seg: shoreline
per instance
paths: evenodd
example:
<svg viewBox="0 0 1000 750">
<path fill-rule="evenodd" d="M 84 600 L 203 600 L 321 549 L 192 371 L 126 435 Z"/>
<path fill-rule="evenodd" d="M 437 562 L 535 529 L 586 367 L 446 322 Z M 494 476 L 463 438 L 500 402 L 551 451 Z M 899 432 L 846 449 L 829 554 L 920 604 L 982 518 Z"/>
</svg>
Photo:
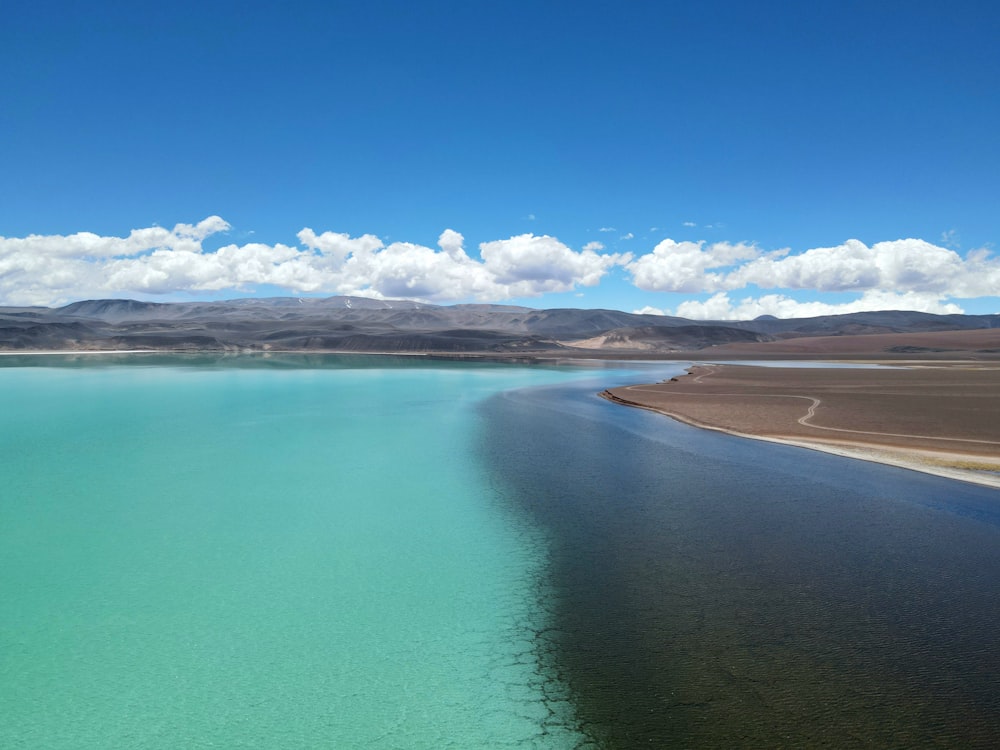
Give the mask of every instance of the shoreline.
<svg viewBox="0 0 1000 750">
<path fill-rule="evenodd" d="M 916 458 L 914 450 L 896 452 L 875 446 L 859 443 L 849 446 L 752 434 L 706 424 L 680 414 L 620 398 L 606 390 L 597 395 L 611 402 L 624 406 L 648 410 L 692 427 L 714 431 L 733 436 L 801 448 L 905 469 L 993 488 L 1000 489 L 1000 475 L 985 474 L 985 470 L 965 469 L 925 463 Z M 952 453 L 948 455 L 951 459 L 975 462 L 982 457 L 969 454 Z"/>
<path fill-rule="evenodd" d="M 827 395 L 818 386 L 797 384 L 797 389 L 781 378 L 789 373 L 778 373 L 775 386 L 786 393 L 765 392 L 760 375 L 740 382 L 740 366 L 693 365 L 686 376 L 659 384 L 607 389 L 598 395 L 613 403 L 648 410 L 690 426 L 740 437 L 813 450 L 839 456 L 901 468 L 1000 490 L 1000 441 L 956 436 L 947 430 L 950 423 L 943 417 L 938 425 L 943 434 L 927 435 L 905 433 L 901 427 L 876 431 L 864 430 L 865 424 L 836 427 L 817 425 L 812 422 L 820 400 L 815 394 Z M 860 402 L 860 407 L 871 409 L 871 403 L 863 402 L 864 394 L 841 395 L 839 405 L 849 418 L 852 414 L 843 406 L 852 398 Z M 853 438 L 808 434 L 812 430 L 826 430 L 868 437 Z M 875 424 L 899 424 L 898 416 L 890 413 L 885 423 L 877 421 L 886 414 L 874 414 Z M 863 379 L 855 375 L 849 387 L 838 381 L 841 389 L 860 388 L 855 382 Z M 695 396 L 693 400 L 677 404 L 677 396 Z M 827 422 L 834 421 L 830 406 L 823 415 Z M 736 392 L 717 392 L 710 389 L 721 381 L 723 390 Z M 806 411 L 804 402 L 789 399 L 807 399 L 812 403 Z M 782 407 L 787 413 L 780 413 L 776 399 L 783 399 Z M 969 448 L 956 450 L 955 443 L 965 443 Z M 719 375 L 706 384 L 702 380 L 710 375 Z M 641 390 L 644 396 L 632 397 L 636 390 Z M 746 364 L 745 370 L 758 368 Z M 794 417 L 804 411 L 806 416 Z M 734 372 L 722 371 L 727 367 Z"/>
</svg>

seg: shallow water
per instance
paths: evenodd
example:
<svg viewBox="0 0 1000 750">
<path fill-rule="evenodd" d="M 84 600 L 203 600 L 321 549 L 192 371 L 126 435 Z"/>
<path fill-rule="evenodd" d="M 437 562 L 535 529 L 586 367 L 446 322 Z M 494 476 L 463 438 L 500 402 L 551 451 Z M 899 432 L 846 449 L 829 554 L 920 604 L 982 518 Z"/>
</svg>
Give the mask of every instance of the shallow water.
<svg viewBox="0 0 1000 750">
<path fill-rule="evenodd" d="M 31 367 L 0 367 L 0 717 L 0 747 L 51 748 L 342 747 L 419 748 L 573 747 L 581 741 L 570 704 L 537 665 L 532 635 L 545 626 L 533 601 L 545 554 L 536 530 L 512 520 L 470 453 L 480 418 L 471 405 L 499 389 L 578 378 L 578 370 L 419 363 L 362 358 L 213 359 L 127 358 L 128 367 L 79 357 L 66 367 L 59 358 L 30 360 Z"/>
<path fill-rule="evenodd" d="M 1000 493 L 913 473 L 699 430 L 594 397 L 603 387 L 676 375 L 682 364 L 593 369 L 522 367 L 375 357 L 153 358 L 0 359 L 0 747 L 92 748 L 260 747 L 486 748 L 653 747 L 989 747 L 1000 732 L 1000 596 Z"/>
</svg>

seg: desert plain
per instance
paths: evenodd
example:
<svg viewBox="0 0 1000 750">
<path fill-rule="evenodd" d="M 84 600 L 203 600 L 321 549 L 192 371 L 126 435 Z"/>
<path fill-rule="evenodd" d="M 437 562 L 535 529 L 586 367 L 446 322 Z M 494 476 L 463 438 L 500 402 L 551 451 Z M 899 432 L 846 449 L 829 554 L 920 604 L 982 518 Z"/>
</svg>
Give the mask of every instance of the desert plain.
<svg viewBox="0 0 1000 750">
<path fill-rule="evenodd" d="M 896 363 L 890 367 L 794 367 L 704 363 L 689 368 L 687 375 L 656 384 L 640 384 L 610 389 L 601 394 L 612 401 L 655 411 L 696 426 L 880 462 L 1000 488 L 1000 362 L 930 362 Z"/>
</svg>

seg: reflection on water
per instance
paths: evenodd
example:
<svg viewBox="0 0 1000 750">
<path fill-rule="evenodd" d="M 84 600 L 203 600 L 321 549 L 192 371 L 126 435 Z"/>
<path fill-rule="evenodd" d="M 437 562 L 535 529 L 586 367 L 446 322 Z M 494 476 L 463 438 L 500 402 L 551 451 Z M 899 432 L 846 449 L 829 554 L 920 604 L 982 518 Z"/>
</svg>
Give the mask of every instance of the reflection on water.
<svg viewBox="0 0 1000 750">
<path fill-rule="evenodd" d="M 546 605 L 555 618 L 540 647 L 549 669 L 558 670 L 570 687 L 583 728 L 607 747 L 993 747 L 1000 726 L 1000 493 L 900 470 L 701 431 L 649 413 L 614 407 L 573 386 L 501 395 L 485 403 L 482 456 L 521 513 L 546 531 L 550 552 Z"/>
</svg>

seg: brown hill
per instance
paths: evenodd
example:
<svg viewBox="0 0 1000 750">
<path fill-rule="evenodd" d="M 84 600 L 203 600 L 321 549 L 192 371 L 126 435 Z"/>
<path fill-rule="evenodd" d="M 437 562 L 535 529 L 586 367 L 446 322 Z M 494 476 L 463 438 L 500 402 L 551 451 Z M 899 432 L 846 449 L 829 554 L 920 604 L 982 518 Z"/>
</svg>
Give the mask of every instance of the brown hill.
<svg viewBox="0 0 1000 750">
<path fill-rule="evenodd" d="M 714 347 L 708 352 L 714 358 L 733 358 L 746 357 L 785 358 L 938 359 L 1000 359 L 1000 328 L 968 330 L 930 331 L 906 333 L 877 333 L 861 335 L 837 335 L 790 338 L 761 343 L 734 342 Z"/>
<path fill-rule="evenodd" d="M 128 300 L 87 300 L 57 308 L 0 308 L 0 351 L 137 349 L 227 351 L 351 351 L 468 353 L 606 357 L 681 357 L 693 351 L 704 357 L 952 357 L 968 351 L 978 357 L 993 356 L 1000 348 L 994 333 L 1000 329 L 1000 315 L 936 315 L 903 311 L 883 311 L 800 319 L 777 319 L 765 316 L 752 321 L 703 321 L 602 309 L 537 309 L 499 305 L 435 305 L 404 300 L 374 300 L 356 297 L 246 299 L 177 303 L 157 303 Z"/>
</svg>

